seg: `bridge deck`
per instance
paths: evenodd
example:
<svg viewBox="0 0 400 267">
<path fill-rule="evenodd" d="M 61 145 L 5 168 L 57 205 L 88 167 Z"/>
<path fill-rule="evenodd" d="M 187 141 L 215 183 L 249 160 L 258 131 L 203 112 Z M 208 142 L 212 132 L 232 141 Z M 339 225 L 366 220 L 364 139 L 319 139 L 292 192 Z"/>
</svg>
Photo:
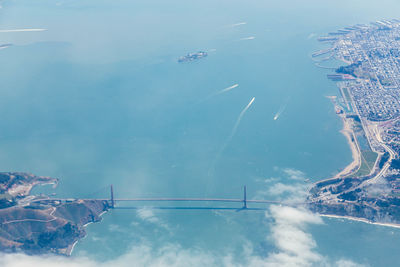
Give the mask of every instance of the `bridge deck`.
<svg viewBox="0 0 400 267">
<path fill-rule="evenodd" d="M 122 202 L 209 202 L 232 203 L 244 203 L 248 204 L 252 203 L 257 204 L 269 204 L 288 205 L 295 206 L 307 204 L 306 202 L 302 202 L 294 203 L 278 201 L 266 200 L 233 199 L 217 198 L 120 198 L 118 199 L 113 199 L 114 203 Z M 77 200 L 73 198 L 47 198 L 42 199 L 36 199 L 31 202 L 50 201 L 63 201 L 65 202 Z M 112 201 L 109 199 L 101 198 L 97 199 L 93 199 L 89 198 L 90 199 L 78 199 L 81 200 L 88 201 L 92 200 L 107 201 Z"/>
<path fill-rule="evenodd" d="M 245 202 L 250 203 L 260 203 L 279 204 L 283 203 L 279 201 L 263 200 L 253 200 L 235 199 L 213 198 L 121 198 L 119 199 L 112 199 L 116 202 L 148 202 L 146 201 L 152 202 L 156 201 L 175 202 L 173 201 L 182 202 L 228 202 L 241 203 Z M 36 201 L 64 201 L 77 200 L 73 198 L 49 198 L 47 199 L 37 199 Z M 92 198 L 86 199 L 79 199 L 80 200 L 88 200 L 86 201 L 95 200 L 99 200 L 110 201 L 110 199 L 101 198 L 91 199 Z"/>
<path fill-rule="evenodd" d="M 93 200 L 104 201 L 109 201 L 113 209 L 116 203 L 120 202 L 186 202 L 209 202 L 232 203 L 242 203 L 243 205 L 242 209 L 256 210 L 259 208 L 247 208 L 247 204 L 251 203 L 260 204 L 274 204 L 296 206 L 307 204 L 306 202 L 300 203 L 287 203 L 281 201 L 265 200 L 251 199 L 247 199 L 246 186 L 244 186 L 243 199 L 235 198 L 158 198 L 114 198 L 114 192 L 112 184 L 110 189 L 110 198 L 94 198 L 78 199 L 80 200 L 89 201 Z M 215 207 L 157 207 L 164 209 L 204 209 L 236 209 L 238 208 Z M 79 200 L 75 198 L 44 198 L 42 199 L 36 199 L 30 202 L 51 201 L 66 201 L 64 202 Z M 140 208 L 138 207 L 117 207 L 120 208 Z"/>
</svg>

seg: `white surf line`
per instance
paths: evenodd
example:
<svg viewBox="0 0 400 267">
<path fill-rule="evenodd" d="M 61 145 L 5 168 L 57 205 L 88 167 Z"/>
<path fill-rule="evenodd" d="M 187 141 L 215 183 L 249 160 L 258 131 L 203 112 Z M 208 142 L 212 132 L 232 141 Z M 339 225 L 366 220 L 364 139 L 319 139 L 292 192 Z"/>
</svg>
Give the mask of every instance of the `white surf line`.
<svg viewBox="0 0 400 267">
<path fill-rule="evenodd" d="M 255 38 L 255 36 L 249 36 L 251 37 L 246 37 L 238 39 L 241 41 L 248 40 L 254 40 Z"/>
<path fill-rule="evenodd" d="M 4 30 L 0 30 L 0 33 L 4 33 L 19 32 L 40 32 L 48 30 L 46 29 L 42 29 L 38 28 L 36 29 L 14 29 Z"/>
</svg>

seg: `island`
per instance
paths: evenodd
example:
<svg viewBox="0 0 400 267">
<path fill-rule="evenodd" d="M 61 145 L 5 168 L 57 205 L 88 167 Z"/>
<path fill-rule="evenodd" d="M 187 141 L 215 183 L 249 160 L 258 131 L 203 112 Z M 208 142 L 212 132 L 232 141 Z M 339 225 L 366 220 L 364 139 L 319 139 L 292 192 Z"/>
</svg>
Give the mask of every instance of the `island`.
<svg viewBox="0 0 400 267">
<path fill-rule="evenodd" d="M 178 60 L 179 63 L 194 61 L 208 56 L 207 52 L 201 51 L 194 53 L 189 53 L 185 56 L 180 57 Z"/>
<path fill-rule="evenodd" d="M 315 183 L 311 189 L 307 201 L 307 206 L 313 211 L 326 216 L 338 216 L 370 222 L 395 226 L 400 226 L 400 20 L 380 20 L 369 25 L 361 24 L 348 27 L 318 39 L 330 47 L 311 54 L 318 67 L 330 69 L 322 64 L 333 59 L 343 61 L 345 65 L 334 70 L 328 77 L 336 82 L 340 92 L 339 96 L 330 96 L 337 114 L 341 117 L 344 125 L 342 132 L 346 137 L 352 150 L 353 162 L 345 169 L 333 177 Z"/>
<path fill-rule="evenodd" d="M 101 215 L 110 208 L 110 203 L 106 200 L 58 199 L 43 195 L 34 196 L 29 194 L 33 187 L 38 185 L 49 184 L 57 185 L 58 180 L 54 178 L 48 177 L 36 176 L 32 174 L 15 172 L 0 172 L 0 251 L 5 252 L 22 252 L 28 254 L 40 254 L 53 253 L 57 254 L 70 255 L 74 246 L 78 240 L 86 236 L 85 227 L 89 223 L 101 221 Z"/>
</svg>

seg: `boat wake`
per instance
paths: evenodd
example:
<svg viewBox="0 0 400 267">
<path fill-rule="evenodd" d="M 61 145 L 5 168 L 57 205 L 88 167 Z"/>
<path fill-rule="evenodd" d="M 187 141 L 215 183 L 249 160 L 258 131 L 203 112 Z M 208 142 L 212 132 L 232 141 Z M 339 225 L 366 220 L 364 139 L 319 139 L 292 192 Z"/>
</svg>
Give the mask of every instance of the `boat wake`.
<svg viewBox="0 0 400 267">
<path fill-rule="evenodd" d="M 210 94 L 206 97 L 198 102 L 198 103 L 202 103 L 208 100 L 213 97 L 230 91 L 235 88 L 239 86 L 239 84 L 235 84 L 231 86 L 226 88 Z"/>
<path fill-rule="evenodd" d="M 248 23 L 246 22 L 239 22 L 241 23 L 236 23 L 231 25 L 231 27 L 235 27 L 243 25 L 246 25 Z"/>
<path fill-rule="evenodd" d="M 0 33 L 4 33 L 19 32 L 38 32 L 45 31 L 48 29 L 11 29 L 7 30 L 0 30 Z"/>
<path fill-rule="evenodd" d="M 239 125 L 243 117 L 247 111 L 251 106 L 253 103 L 255 99 L 255 97 L 253 97 L 247 105 L 241 112 L 238 117 L 234 126 L 230 134 L 217 154 L 214 160 L 212 165 L 209 170 L 208 173 L 209 176 L 212 176 L 216 163 L 218 162 L 222 154 L 226 148 L 229 144 L 236 133 Z"/>
<path fill-rule="evenodd" d="M 249 36 L 251 37 L 246 37 L 238 39 L 241 41 L 248 40 L 254 40 L 255 38 L 255 36 Z"/>
<path fill-rule="evenodd" d="M 231 86 L 221 90 L 215 93 L 214 95 L 218 95 L 229 91 L 239 86 L 239 84 L 235 84 Z"/>
<path fill-rule="evenodd" d="M 273 119 L 274 120 L 278 120 L 280 116 L 285 110 L 287 106 L 288 103 L 287 102 L 285 103 L 280 107 L 278 111 L 275 115 Z"/>
<path fill-rule="evenodd" d="M 250 107 L 253 103 L 255 99 L 255 97 L 254 96 L 245 108 L 244 108 L 238 117 L 238 118 L 232 130 L 230 135 L 227 140 L 223 149 L 227 146 L 235 134 L 240 123 L 243 117 L 246 112 Z"/>
</svg>

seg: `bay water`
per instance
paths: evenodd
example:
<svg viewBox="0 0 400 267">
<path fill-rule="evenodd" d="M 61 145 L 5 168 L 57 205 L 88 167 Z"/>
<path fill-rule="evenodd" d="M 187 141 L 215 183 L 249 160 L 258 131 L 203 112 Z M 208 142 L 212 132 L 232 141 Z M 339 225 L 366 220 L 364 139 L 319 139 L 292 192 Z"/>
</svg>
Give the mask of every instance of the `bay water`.
<svg viewBox="0 0 400 267">
<path fill-rule="evenodd" d="M 143 197 L 199 197 L 242 198 L 242 186 L 247 185 L 248 198 L 276 199 L 277 183 L 293 187 L 295 183 L 307 186 L 312 182 L 332 176 L 351 162 L 351 153 L 345 138 L 339 132 L 342 126 L 327 95 L 338 95 L 337 86 L 326 78 L 327 70 L 316 67 L 310 57 L 311 53 L 324 47 L 315 38 L 349 25 L 396 17 L 400 8 L 400 3 L 393 1 L 278 1 L 165 1 L 157 0 L 137 1 L 117 0 L 1 1 L 0 30 L 19 29 L 39 29 L 25 32 L 0 32 L 0 42 L 14 45 L 0 51 L 0 166 L 2 171 L 21 171 L 60 178 L 60 183 L 56 189 L 38 188 L 34 192 L 55 192 L 59 197 L 92 198 L 109 198 L 109 185 L 113 184 L 116 198 Z M 157 250 L 171 244 L 184 248 L 210 252 L 218 256 L 232 254 L 239 263 L 246 246 L 251 246 L 254 254 L 262 258 L 280 250 L 274 239 L 274 218 L 262 211 L 160 210 L 140 209 L 136 210 L 113 210 L 104 215 L 102 222 L 87 227 L 88 236 L 75 246 L 72 257 L 86 256 L 102 261 L 118 258 L 137 245 L 144 244 Z M 375 266 L 394 266 L 397 262 L 400 233 L 397 229 L 338 219 L 324 219 L 324 224 L 310 225 L 306 231 L 316 243 L 315 251 L 329 260 L 347 259 L 353 262 Z M 208 51 L 208 57 L 197 61 L 179 64 L 177 58 L 195 51 Z M 254 96 L 254 100 L 234 130 L 240 114 Z M 239 86 L 226 92 L 218 92 L 235 84 Z"/>
</svg>

